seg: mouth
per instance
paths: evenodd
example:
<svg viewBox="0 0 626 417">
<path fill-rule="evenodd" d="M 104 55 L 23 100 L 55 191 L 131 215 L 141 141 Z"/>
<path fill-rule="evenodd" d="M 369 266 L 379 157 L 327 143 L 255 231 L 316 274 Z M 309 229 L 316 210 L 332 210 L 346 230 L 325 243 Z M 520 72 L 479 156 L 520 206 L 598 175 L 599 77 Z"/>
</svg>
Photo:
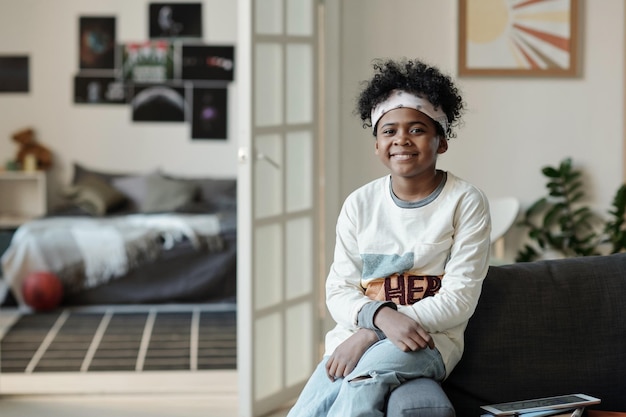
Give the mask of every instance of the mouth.
<svg viewBox="0 0 626 417">
<path fill-rule="evenodd" d="M 413 158 L 417 156 L 417 154 L 413 153 L 408 153 L 404 152 L 406 153 L 392 153 L 388 156 L 392 159 L 399 160 L 399 161 L 408 160 Z"/>
</svg>

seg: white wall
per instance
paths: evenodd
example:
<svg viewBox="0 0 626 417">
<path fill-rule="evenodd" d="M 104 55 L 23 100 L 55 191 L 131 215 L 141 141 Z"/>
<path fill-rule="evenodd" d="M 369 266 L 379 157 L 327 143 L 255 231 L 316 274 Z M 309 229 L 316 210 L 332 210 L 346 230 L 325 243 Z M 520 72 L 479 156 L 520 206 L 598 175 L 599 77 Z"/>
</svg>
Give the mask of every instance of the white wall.
<svg viewBox="0 0 626 417">
<path fill-rule="evenodd" d="M 53 151 L 55 159 L 51 182 L 67 183 L 72 173 L 72 162 L 76 161 L 98 169 L 142 172 L 160 168 L 169 173 L 188 175 L 235 176 L 237 171 L 236 104 L 236 81 L 229 84 L 229 132 L 227 140 L 192 140 L 190 123 L 132 123 L 130 105 L 82 105 L 73 103 L 73 77 L 78 71 L 78 16 L 116 15 L 117 42 L 148 41 L 148 0 L 0 0 L 0 54 L 22 54 L 30 56 L 30 92 L 26 94 L 0 94 L 0 164 L 14 158 L 18 148 L 11 139 L 12 133 L 26 127 L 33 127 L 39 141 Z M 210 44 L 235 46 L 237 33 L 236 0 L 201 0 L 203 7 L 203 41 Z"/>
<path fill-rule="evenodd" d="M 582 69 L 580 77 L 566 79 L 509 77 L 493 78 L 463 77 L 457 79 L 469 107 L 464 118 L 465 124 L 458 131 L 458 137 L 451 140 L 448 152 L 440 158 L 439 166 L 465 178 L 481 188 L 491 197 L 514 195 L 520 199 L 524 208 L 544 194 L 545 182 L 540 169 L 547 165 L 557 165 L 564 157 L 572 157 L 576 166 L 584 171 L 590 204 L 601 214 L 606 214 L 615 193 L 623 180 L 622 165 L 624 98 L 624 2 L 620 0 L 586 1 L 581 2 L 580 18 L 581 22 Z M 405 0 L 340 0 L 342 9 L 341 27 L 340 120 L 340 193 L 344 196 L 365 182 L 387 172 L 374 156 L 373 138 L 368 130 L 362 129 L 358 118 L 353 112 L 356 97 L 360 89 L 359 82 L 371 76 L 371 60 L 378 57 L 419 57 L 437 66 L 452 75 L 457 76 L 457 1 Z M 507 237 L 508 257 L 513 257 L 522 237 L 518 228 Z"/>
<path fill-rule="evenodd" d="M 556 164 L 569 155 L 585 173 L 592 205 L 600 212 L 605 213 L 617 188 L 622 183 L 624 67 L 624 4 L 622 0 L 581 1 L 582 75 L 575 79 L 489 78 L 462 78 L 458 80 L 469 107 L 464 124 L 439 165 L 478 185 L 491 197 L 514 195 L 526 206 L 545 192 L 540 167 Z M 31 92 L 27 94 L 0 94 L 0 164 L 13 157 L 17 149 L 9 135 L 24 127 L 33 126 L 40 141 L 55 152 L 53 179 L 64 183 L 71 177 L 71 163 L 75 160 L 96 168 L 145 171 L 159 167 L 169 172 L 192 175 L 236 176 L 236 79 L 229 90 L 229 136 L 227 141 L 191 141 L 189 123 L 132 123 L 129 106 L 90 106 L 73 104 L 72 80 L 78 69 L 77 40 L 79 15 L 116 15 L 119 42 L 147 39 L 147 12 L 149 0 L 0 0 L 0 54 L 28 54 L 31 59 Z M 458 2 L 451 0 L 327 0 L 327 10 L 334 14 L 330 20 L 340 41 L 328 38 L 327 84 L 331 90 L 326 107 L 332 125 L 326 130 L 331 177 L 326 178 L 328 200 L 337 207 L 327 207 L 328 236 L 332 236 L 338 205 L 351 190 L 385 172 L 373 153 L 373 138 L 352 112 L 360 83 L 371 75 L 371 59 L 378 57 L 421 57 L 456 76 Z M 203 0 L 204 42 L 216 44 L 236 44 L 236 2 L 231 0 Z M 506 242 L 513 249 L 518 242 Z"/>
</svg>

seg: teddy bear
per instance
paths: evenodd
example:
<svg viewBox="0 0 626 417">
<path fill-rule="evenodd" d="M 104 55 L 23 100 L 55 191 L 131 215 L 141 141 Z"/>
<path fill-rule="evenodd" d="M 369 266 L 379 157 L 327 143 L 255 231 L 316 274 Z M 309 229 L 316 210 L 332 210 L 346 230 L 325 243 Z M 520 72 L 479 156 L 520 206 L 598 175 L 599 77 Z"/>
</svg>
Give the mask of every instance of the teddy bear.
<svg viewBox="0 0 626 417">
<path fill-rule="evenodd" d="M 27 155 L 33 155 L 36 161 L 37 169 L 46 170 L 52 166 L 52 154 L 50 150 L 36 141 L 33 129 L 27 128 L 13 134 L 12 138 L 18 144 L 19 148 L 15 159 L 24 167 L 24 161 Z"/>
</svg>

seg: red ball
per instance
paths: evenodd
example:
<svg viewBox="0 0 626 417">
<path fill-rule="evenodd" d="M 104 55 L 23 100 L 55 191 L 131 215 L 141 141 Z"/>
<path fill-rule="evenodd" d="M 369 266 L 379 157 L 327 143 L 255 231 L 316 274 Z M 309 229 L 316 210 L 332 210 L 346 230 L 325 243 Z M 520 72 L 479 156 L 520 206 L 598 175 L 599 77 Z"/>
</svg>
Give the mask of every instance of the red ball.
<svg viewBox="0 0 626 417">
<path fill-rule="evenodd" d="M 52 310 L 60 305 L 63 297 L 63 285 L 57 276 L 49 272 L 41 271 L 36 271 L 27 275 L 22 284 L 22 293 L 25 303 L 35 310 L 40 311 Z"/>
</svg>

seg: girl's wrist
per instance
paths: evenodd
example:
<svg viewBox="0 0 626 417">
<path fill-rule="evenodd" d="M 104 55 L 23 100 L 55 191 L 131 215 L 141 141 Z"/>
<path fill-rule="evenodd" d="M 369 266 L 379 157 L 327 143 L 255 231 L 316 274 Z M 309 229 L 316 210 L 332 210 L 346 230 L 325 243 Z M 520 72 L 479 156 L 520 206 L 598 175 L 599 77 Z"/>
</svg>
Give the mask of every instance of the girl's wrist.
<svg viewBox="0 0 626 417">
<path fill-rule="evenodd" d="M 375 331 L 370 329 L 365 328 L 361 328 L 357 331 L 357 335 L 358 333 L 360 338 L 361 337 L 366 341 L 374 343 L 375 342 L 379 340 L 378 336 Z"/>
<path fill-rule="evenodd" d="M 392 308 L 385 306 L 378 310 L 374 316 L 373 321 L 374 325 L 378 328 L 382 330 L 384 326 L 387 319 L 391 317 L 393 313 L 391 313 L 397 311 Z"/>
</svg>

